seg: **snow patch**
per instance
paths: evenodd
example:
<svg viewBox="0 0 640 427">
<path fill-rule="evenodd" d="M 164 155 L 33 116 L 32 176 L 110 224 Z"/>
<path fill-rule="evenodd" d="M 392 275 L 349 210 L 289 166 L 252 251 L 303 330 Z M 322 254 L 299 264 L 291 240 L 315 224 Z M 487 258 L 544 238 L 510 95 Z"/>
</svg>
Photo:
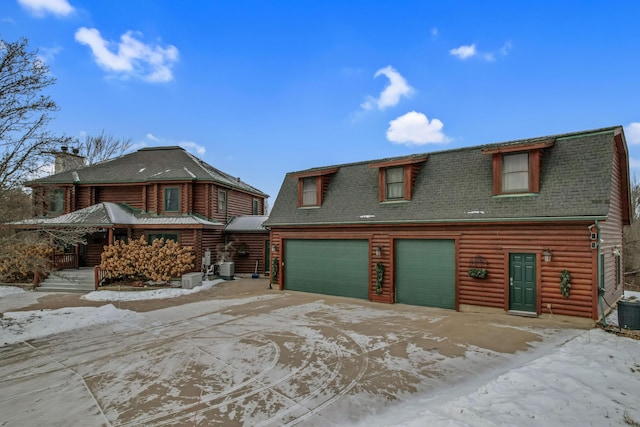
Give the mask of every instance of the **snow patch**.
<svg viewBox="0 0 640 427">
<path fill-rule="evenodd" d="M 5 312 L 0 320 L 2 327 L 0 334 L 0 347 L 6 345 L 44 337 L 50 335 L 94 325 L 120 321 L 132 322 L 143 317 L 139 314 L 128 310 L 120 310 L 111 304 L 100 307 L 74 307 L 51 310 L 23 311 L 15 312 Z"/>
<path fill-rule="evenodd" d="M 219 279 L 212 281 L 204 281 L 203 284 L 192 289 L 172 288 L 166 288 L 150 290 L 132 291 L 95 291 L 84 295 L 80 298 L 91 301 L 135 301 L 174 298 L 204 291 L 212 288 L 225 280 Z"/>
</svg>

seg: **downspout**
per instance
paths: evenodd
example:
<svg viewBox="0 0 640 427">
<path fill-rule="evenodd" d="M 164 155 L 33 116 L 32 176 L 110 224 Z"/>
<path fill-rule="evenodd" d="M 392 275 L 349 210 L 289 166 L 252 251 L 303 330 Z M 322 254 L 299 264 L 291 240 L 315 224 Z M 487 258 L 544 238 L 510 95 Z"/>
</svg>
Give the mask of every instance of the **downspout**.
<svg viewBox="0 0 640 427">
<path fill-rule="evenodd" d="M 602 325 L 606 327 L 607 325 L 603 302 L 604 296 L 604 285 L 602 282 L 602 276 L 601 272 L 604 267 L 601 262 L 602 258 L 600 253 L 601 231 L 599 221 L 595 219 L 595 224 L 597 231 L 597 288 L 598 296 L 600 311 L 602 318 Z"/>
</svg>

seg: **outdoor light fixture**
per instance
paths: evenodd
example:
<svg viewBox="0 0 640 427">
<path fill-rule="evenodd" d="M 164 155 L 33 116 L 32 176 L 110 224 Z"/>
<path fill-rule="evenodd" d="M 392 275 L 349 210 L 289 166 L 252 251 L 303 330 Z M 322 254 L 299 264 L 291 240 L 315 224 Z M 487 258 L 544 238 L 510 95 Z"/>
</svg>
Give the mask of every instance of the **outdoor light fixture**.
<svg viewBox="0 0 640 427">
<path fill-rule="evenodd" d="M 376 256 L 381 256 L 382 252 L 382 248 L 381 246 L 377 246 L 376 249 Z"/>
<path fill-rule="evenodd" d="M 271 248 L 272 250 L 272 252 L 278 252 L 278 245 L 274 243 Z"/>
<path fill-rule="evenodd" d="M 545 262 L 550 262 L 552 257 L 552 253 L 548 248 L 543 251 L 543 258 Z"/>
</svg>

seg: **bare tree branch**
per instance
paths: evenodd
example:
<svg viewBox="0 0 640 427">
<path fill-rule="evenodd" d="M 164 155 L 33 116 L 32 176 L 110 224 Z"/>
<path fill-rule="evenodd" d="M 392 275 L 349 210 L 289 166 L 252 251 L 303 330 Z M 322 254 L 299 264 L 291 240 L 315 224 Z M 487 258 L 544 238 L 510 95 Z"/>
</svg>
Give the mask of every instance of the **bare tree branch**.
<svg viewBox="0 0 640 427">
<path fill-rule="evenodd" d="M 119 156 L 123 154 L 132 146 L 132 139 L 119 139 L 110 134 L 107 133 L 103 130 L 100 135 L 92 136 L 87 136 L 80 144 L 80 154 L 85 157 L 88 165 L 107 160 L 111 158 Z"/>
<path fill-rule="evenodd" d="M 47 155 L 56 144 L 57 140 L 46 130 L 51 118 L 50 114 L 59 109 L 52 99 L 40 92 L 55 83 L 55 78 L 49 73 L 49 69 L 37 56 L 37 51 L 29 51 L 27 39 L 21 38 L 14 42 L 0 41 L 0 188 L 18 187 L 23 181 L 36 173 L 47 159 Z"/>
</svg>

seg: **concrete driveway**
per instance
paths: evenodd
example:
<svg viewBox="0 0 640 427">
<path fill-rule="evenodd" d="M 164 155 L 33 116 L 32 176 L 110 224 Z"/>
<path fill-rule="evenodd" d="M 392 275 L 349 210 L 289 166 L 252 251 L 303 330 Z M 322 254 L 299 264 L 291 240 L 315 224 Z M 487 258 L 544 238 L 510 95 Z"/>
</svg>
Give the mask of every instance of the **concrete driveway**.
<svg viewBox="0 0 640 427">
<path fill-rule="evenodd" d="M 551 321 L 508 316 L 464 313 L 403 305 L 385 305 L 350 299 L 268 289 L 266 280 L 236 280 L 200 295 L 152 304 L 141 302 L 123 304 L 123 308 L 136 311 L 126 321 L 88 327 L 0 348 L 0 426 L 101 426 L 234 425 L 270 426 L 297 425 L 339 426 L 352 424 L 399 405 L 407 398 L 435 398 L 444 393 L 449 395 L 538 355 L 581 332 Z M 50 296 L 53 307 L 65 298 L 76 298 L 70 305 L 82 305 L 75 296 Z M 23 309 L 43 308 L 42 304 Z"/>
</svg>

